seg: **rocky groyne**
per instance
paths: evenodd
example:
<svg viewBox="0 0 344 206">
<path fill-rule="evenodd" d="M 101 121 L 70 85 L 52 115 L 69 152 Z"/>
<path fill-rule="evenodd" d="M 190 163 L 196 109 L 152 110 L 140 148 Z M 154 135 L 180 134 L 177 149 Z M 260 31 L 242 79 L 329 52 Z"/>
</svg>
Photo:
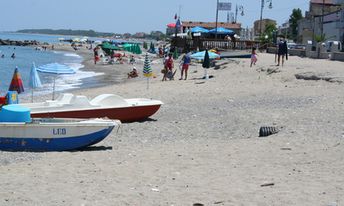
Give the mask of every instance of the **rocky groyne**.
<svg viewBox="0 0 344 206">
<path fill-rule="evenodd" d="M 7 39 L 7 40 L 0 39 L 0 45 L 4 45 L 19 46 L 27 46 L 36 45 L 40 45 L 41 43 L 35 40 L 26 40 L 22 41 L 16 40 L 11 40 Z"/>
</svg>

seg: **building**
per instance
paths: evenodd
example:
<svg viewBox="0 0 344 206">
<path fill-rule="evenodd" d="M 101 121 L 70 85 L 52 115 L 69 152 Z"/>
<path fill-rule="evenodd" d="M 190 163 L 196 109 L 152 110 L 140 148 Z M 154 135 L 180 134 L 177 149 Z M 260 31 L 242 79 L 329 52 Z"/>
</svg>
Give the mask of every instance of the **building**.
<svg viewBox="0 0 344 206">
<path fill-rule="evenodd" d="M 189 29 L 198 26 L 208 29 L 212 29 L 216 28 L 216 22 L 205 22 L 187 21 L 182 21 L 182 26 L 183 32 L 187 30 L 185 29 Z M 222 22 L 218 22 L 217 26 L 218 28 L 221 27 L 232 30 L 238 35 L 240 36 L 241 28 L 241 24 L 239 23 L 232 23 Z"/>
<path fill-rule="evenodd" d="M 260 20 L 256 20 L 254 23 L 254 36 L 258 37 L 259 35 L 260 37 L 260 28 L 262 32 L 264 32 L 266 27 L 268 24 L 272 24 L 277 25 L 276 21 L 271 19 L 262 19 L 262 22 Z M 261 22 L 261 24 L 259 23 Z M 260 27 L 261 26 L 261 29 Z"/>
<path fill-rule="evenodd" d="M 310 41 L 314 42 L 316 36 L 320 36 L 323 34 L 325 35 L 325 39 L 330 40 L 343 41 L 343 30 L 344 26 L 343 25 L 344 21 L 343 12 L 343 8 L 339 5 L 344 3 L 344 0 L 310 0 L 309 11 L 306 12 L 305 18 L 298 22 L 298 33 L 299 39 L 301 44 L 306 44 Z"/>
<path fill-rule="evenodd" d="M 291 30 L 289 20 L 287 21 L 281 25 L 278 29 L 278 34 L 281 34 L 285 36 L 286 38 L 291 32 Z"/>
</svg>

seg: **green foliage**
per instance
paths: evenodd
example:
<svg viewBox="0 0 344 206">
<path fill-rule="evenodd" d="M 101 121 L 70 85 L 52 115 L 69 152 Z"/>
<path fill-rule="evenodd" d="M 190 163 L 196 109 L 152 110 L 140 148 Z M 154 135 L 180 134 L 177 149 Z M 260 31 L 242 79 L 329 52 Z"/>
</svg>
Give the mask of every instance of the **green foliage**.
<svg viewBox="0 0 344 206">
<path fill-rule="evenodd" d="M 157 41 L 162 40 L 166 38 L 166 35 L 160 31 L 152 31 L 148 37 L 152 39 L 156 39 Z"/>
<path fill-rule="evenodd" d="M 291 30 L 291 34 L 290 38 L 294 40 L 295 42 L 297 41 L 298 31 L 298 21 L 302 19 L 303 17 L 302 12 L 299 8 L 297 9 L 293 9 L 292 14 L 290 16 L 289 22 Z"/>
<path fill-rule="evenodd" d="M 264 32 L 263 33 L 260 37 L 260 41 L 264 43 L 272 43 L 273 41 L 273 33 L 277 30 L 276 25 L 277 24 L 272 23 L 268 23 L 265 28 Z"/>
<path fill-rule="evenodd" d="M 315 35 L 314 40 L 317 42 L 324 42 L 326 37 L 325 36 L 324 34 L 320 35 Z"/>
</svg>

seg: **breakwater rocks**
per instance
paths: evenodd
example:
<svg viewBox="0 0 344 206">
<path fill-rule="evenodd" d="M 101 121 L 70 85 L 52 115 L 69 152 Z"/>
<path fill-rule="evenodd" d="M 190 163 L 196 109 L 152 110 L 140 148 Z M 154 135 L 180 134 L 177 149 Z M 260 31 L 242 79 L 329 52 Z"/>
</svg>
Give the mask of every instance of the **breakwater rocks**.
<svg viewBox="0 0 344 206">
<path fill-rule="evenodd" d="M 0 39 L 0 45 L 4 45 L 19 46 L 27 46 L 36 45 L 40 45 L 41 43 L 35 40 L 26 40 L 22 41 L 16 40 L 11 40 L 7 39 L 7 40 Z"/>
</svg>

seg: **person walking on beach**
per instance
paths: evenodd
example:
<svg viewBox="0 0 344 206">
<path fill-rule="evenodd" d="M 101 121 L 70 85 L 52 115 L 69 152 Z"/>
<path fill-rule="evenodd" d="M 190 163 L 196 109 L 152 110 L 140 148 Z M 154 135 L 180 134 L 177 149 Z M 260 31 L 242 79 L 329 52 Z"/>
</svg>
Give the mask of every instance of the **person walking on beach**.
<svg viewBox="0 0 344 206">
<path fill-rule="evenodd" d="M 94 51 L 94 64 L 98 63 L 96 62 L 100 60 L 99 59 L 98 49 L 96 46 L 93 51 Z"/>
<path fill-rule="evenodd" d="M 182 59 L 182 65 L 181 74 L 181 78 L 178 80 L 182 80 L 183 79 L 183 75 L 185 71 L 185 79 L 183 80 L 187 80 L 188 71 L 189 65 L 191 61 L 191 57 L 190 57 L 189 53 L 188 53 L 184 55 Z"/>
<path fill-rule="evenodd" d="M 256 48 L 254 47 L 252 48 L 251 57 L 251 62 L 250 67 L 252 67 L 252 65 L 255 65 L 257 61 L 257 57 Z"/>
<path fill-rule="evenodd" d="M 288 59 L 288 51 L 287 44 L 286 40 L 282 37 L 280 40 L 280 42 L 278 44 L 278 62 L 277 66 L 281 65 L 280 64 L 281 59 L 282 57 L 282 67 L 284 64 L 284 58 L 285 56 L 287 61 Z"/>
</svg>

